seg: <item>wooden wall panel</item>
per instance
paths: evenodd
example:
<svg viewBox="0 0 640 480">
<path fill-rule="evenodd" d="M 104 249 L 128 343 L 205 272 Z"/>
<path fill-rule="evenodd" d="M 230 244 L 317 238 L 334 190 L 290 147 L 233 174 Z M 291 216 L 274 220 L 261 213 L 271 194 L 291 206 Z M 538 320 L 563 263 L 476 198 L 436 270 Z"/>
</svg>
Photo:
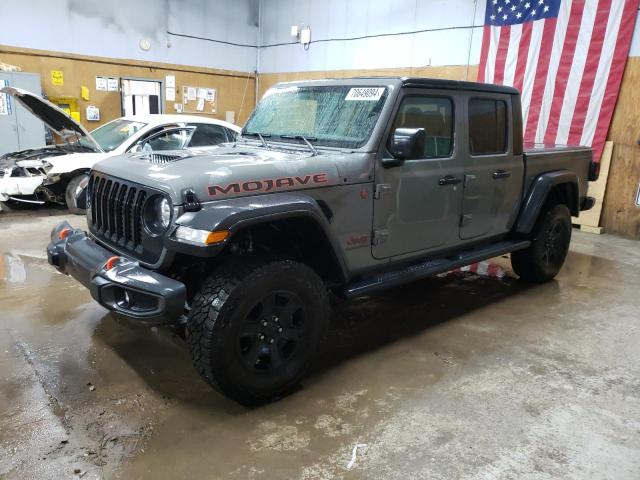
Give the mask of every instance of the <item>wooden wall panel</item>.
<svg viewBox="0 0 640 480">
<path fill-rule="evenodd" d="M 216 114 L 201 114 L 224 120 L 226 111 L 235 111 L 236 123 L 242 125 L 255 105 L 255 75 L 251 73 L 230 71 L 166 64 L 85 56 L 0 46 L 0 62 L 18 66 L 25 72 L 40 73 L 44 92 L 50 97 L 77 97 L 82 123 L 90 130 L 108 121 L 121 116 L 120 92 L 95 91 L 95 76 L 114 77 L 128 77 L 163 80 L 166 75 L 176 75 L 176 102 L 182 101 L 181 93 L 183 85 L 217 88 L 218 98 Z M 86 122 L 85 111 L 87 105 L 94 105 L 100 108 L 101 122 Z M 56 86 L 51 83 L 51 70 L 60 70 L 64 72 L 64 86 Z M 88 87 L 90 92 L 90 101 L 81 100 L 81 85 Z M 166 102 L 164 113 L 175 113 L 174 102 Z"/>
<path fill-rule="evenodd" d="M 640 208 L 636 206 L 634 201 L 640 181 L 640 147 L 635 144 L 629 144 L 615 143 L 604 202 L 604 206 L 601 218 L 601 224 L 604 228 L 606 233 L 615 233 L 629 238 L 640 239 Z"/>
<path fill-rule="evenodd" d="M 640 57 L 630 57 L 626 66 L 619 96 L 610 128 L 608 138 L 614 142 L 614 147 L 609 176 L 604 201 L 604 206 L 601 218 L 601 226 L 605 227 L 605 232 L 619 234 L 629 238 L 640 239 L 640 208 L 636 206 L 634 201 L 640 180 L 640 147 L 637 142 L 640 137 Z"/>
</svg>

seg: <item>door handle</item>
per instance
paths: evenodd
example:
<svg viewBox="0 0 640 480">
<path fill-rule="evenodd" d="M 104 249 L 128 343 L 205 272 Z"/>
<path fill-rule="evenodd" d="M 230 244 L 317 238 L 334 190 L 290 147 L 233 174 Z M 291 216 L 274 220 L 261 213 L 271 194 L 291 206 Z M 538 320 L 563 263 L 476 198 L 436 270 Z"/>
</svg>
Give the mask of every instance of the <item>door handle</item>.
<svg viewBox="0 0 640 480">
<path fill-rule="evenodd" d="M 461 182 L 461 179 L 450 175 L 447 175 L 439 179 L 439 184 L 440 186 L 451 185 L 457 184 Z"/>
<path fill-rule="evenodd" d="M 495 179 L 500 179 L 507 178 L 511 176 L 511 173 L 507 171 L 503 170 L 498 170 L 494 172 L 493 171 L 492 178 Z"/>
</svg>

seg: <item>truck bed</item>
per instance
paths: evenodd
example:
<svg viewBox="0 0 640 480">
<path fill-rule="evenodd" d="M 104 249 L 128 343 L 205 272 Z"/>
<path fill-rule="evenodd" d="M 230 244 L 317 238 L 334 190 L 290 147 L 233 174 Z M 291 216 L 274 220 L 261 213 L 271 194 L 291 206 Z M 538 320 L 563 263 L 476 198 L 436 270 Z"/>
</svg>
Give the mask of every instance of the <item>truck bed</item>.
<svg viewBox="0 0 640 480">
<path fill-rule="evenodd" d="M 588 147 L 546 144 L 525 144 L 524 149 L 525 181 L 525 192 L 528 191 L 534 179 L 542 173 L 564 169 L 575 172 L 578 178 L 579 196 L 580 199 L 584 198 L 587 192 L 590 166 L 592 159 L 592 150 Z"/>
</svg>

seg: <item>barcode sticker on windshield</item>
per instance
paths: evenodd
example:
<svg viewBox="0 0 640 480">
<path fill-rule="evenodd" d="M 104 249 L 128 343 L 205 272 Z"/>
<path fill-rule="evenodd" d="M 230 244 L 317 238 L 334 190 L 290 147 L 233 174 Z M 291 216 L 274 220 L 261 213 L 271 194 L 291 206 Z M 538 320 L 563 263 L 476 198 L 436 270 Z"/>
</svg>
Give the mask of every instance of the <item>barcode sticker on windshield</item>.
<svg viewBox="0 0 640 480">
<path fill-rule="evenodd" d="M 381 97 L 384 92 L 385 88 L 372 87 L 374 88 L 366 87 L 359 88 L 351 88 L 344 100 L 373 101 L 378 101 Z"/>
</svg>

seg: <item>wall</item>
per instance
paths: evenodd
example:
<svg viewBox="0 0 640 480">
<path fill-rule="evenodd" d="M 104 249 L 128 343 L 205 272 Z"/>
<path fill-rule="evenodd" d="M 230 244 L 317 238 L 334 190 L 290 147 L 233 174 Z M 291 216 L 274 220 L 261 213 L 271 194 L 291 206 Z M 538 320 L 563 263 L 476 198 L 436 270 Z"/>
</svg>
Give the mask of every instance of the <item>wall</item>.
<svg viewBox="0 0 640 480">
<path fill-rule="evenodd" d="M 331 0 L 319 2 L 312 0 L 270 0 L 262 3 L 259 69 L 261 73 L 414 67 L 453 65 L 466 65 L 471 57 L 471 64 L 479 63 L 482 29 L 470 27 L 483 24 L 485 4 L 482 0 L 476 3 L 472 0 L 431 0 L 427 1 L 405 0 Z M 312 43 L 308 51 L 304 50 L 300 44 L 293 44 L 289 31 L 291 25 L 311 25 Z M 412 31 L 431 30 L 427 32 L 350 40 L 324 41 L 331 39 L 341 39 Z M 282 43 L 286 45 L 268 46 Z"/>
<path fill-rule="evenodd" d="M 148 62 L 76 55 L 0 46 L 0 62 L 18 66 L 22 71 L 40 73 L 44 92 L 49 97 L 73 97 L 77 99 L 82 123 L 90 130 L 121 115 L 120 92 L 95 91 L 95 76 L 118 77 L 129 77 L 164 80 L 166 75 L 176 75 L 177 92 L 181 92 L 183 85 L 217 88 L 218 101 L 216 114 L 206 114 L 215 118 L 224 119 L 227 110 L 236 112 L 236 123 L 243 123 L 252 109 L 255 101 L 255 75 L 251 73 Z M 87 105 L 94 105 L 100 108 L 101 122 L 86 122 L 85 113 Z M 51 70 L 62 70 L 64 75 L 64 86 L 57 86 L 51 83 Z M 88 102 L 81 99 L 81 85 L 88 86 L 91 98 Z M 175 113 L 174 102 L 165 102 L 165 113 Z M 182 100 L 178 95 L 176 102 Z"/>
<path fill-rule="evenodd" d="M 134 0 L 60 0 L 53 2 L 49 0 L 2 0 L 3 21 L 0 30 L 0 45 L 46 50 L 53 49 L 57 51 L 84 55 L 105 57 L 244 71 L 256 71 L 256 44 L 258 40 L 258 22 L 259 0 Z M 167 32 L 222 40 L 227 42 L 252 45 L 243 47 L 172 35 Z M 138 44 L 142 38 L 150 40 L 150 49 L 144 52 Z"/>
</svg>

